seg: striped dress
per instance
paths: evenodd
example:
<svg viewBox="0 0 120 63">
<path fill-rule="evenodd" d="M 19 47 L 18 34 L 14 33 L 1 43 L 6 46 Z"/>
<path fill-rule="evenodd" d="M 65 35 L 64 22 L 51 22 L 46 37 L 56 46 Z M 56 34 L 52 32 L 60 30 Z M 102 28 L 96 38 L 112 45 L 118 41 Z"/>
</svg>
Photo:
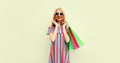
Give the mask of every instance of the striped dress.
<svg viewBox="0 0 120 63">
<path fill-rule="evenodd" d="M 70 63 L 69 58 L 68 44 L 69 43 L 66 43 L 63 32 L 63 29 L 61 25 L 59 25 L 57 32 L 56 38 L 54 42 L 51 42 L 50 48 L 49 61 L 48 63 Z M 51 27 L 53 26 L 49 27 L 48 26 L 48 30 L 47 35 L 48 35 L 53 32 L 54 32 L 55 27 Z M 68 32 L 66 27 L 66 29 L 67 34 Z"/>
</svg>

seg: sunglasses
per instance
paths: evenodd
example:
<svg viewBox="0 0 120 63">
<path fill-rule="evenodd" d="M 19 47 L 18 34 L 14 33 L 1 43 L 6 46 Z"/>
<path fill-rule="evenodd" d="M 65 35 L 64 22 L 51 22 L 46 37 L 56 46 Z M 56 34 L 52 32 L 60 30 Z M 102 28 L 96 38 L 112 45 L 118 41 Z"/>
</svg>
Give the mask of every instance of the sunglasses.
<svg viewBox="0 0 120 63">
<path fill-rule="evenodd" d="M 61 13 L 57 13 L 54 15 L 63 15 L 62 11 Z"/>
</svg>

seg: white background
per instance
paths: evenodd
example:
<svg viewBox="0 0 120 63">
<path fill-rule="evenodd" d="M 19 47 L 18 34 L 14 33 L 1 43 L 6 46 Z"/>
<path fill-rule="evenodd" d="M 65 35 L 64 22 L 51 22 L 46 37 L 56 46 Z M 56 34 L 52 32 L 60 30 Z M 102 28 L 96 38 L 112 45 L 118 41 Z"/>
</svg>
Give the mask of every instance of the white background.
<svg viewBox="0 0 120 63">
<path fill-rule="evenodd" d="M 120 12 L 119 5 L 120 7 L 119 1 L 115 0 L 0 0 L 0 63 L 48 63 L 49 52 L 50 42 L 49 36 L 47 35 L 46 34 L 49 25 L 51 25 L 51 20 L 53 16 L 54 10 L 59 7 L 63 8 L 65 12 L 67 22 L 71 25 L 73 29 L 78 35 L 85 45 L 81 48 L 75 51 L 71 51 L 70 54 L 70 59 L 71 63 L 120 63 L 120 59 L 119 61 L 120 55 L 120 45 L 120 18 Z"/>
</svg>

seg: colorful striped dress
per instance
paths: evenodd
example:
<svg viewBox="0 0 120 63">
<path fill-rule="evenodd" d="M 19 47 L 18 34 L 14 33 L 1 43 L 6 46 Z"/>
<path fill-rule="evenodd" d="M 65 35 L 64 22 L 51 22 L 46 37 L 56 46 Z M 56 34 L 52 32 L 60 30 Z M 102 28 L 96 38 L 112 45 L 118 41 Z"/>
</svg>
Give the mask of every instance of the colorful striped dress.
<svg viewBox="0 0 120 63">
<path fill-rule="evenodd" d="M 50 48 L 49 61 L 48 63 L 70 63 L 69 58 L 68 44 L 69 43 L 66 43 L 63 32 L 63 29 L 61 25 L 59 25 L 57 33 L 56 38 L 54 42 L 51 42 Z M 49 27 L 48 26 L 48 30 L 47 35 L 49 35 L 49 34 L 54 32 L 55 27 L 51 27 L 53 26 Z M 68 32 L 66 27 L 66 29 L 67 34 Z"/>
</svg>

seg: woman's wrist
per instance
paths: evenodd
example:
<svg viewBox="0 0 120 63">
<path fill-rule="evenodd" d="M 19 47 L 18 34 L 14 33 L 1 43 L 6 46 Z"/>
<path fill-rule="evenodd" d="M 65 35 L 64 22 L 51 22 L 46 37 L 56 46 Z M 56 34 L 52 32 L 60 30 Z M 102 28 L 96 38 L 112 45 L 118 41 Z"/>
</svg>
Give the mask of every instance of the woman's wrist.
<svg viewBox="0 0 120 63">
<path fill-rule="evenodd" d="M 63 28 L 63 32 L 66 32 L 66 30 L 64 26 Z"/>
<path fill-rule="evenodd" d="M 55 28 L 58 28 L 58 25 L 56 25 Z"/>
</svg>

